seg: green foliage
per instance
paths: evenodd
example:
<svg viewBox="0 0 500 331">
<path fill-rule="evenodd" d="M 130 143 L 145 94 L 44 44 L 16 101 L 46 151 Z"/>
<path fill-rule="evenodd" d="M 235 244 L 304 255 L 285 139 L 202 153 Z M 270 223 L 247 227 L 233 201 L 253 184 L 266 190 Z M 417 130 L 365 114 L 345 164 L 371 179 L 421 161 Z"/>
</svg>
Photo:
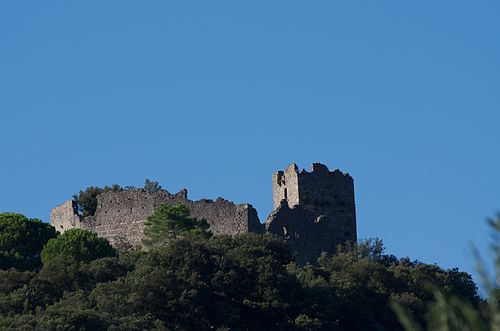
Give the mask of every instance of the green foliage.
<svg viewBox="0 0 500 331">
<path fill-rule="evenodd" d="M 137 262 L 133 271 L 123 278 L 111 283 L 99 284 L 92 293 L 92 297 L 100 311 L 113 316 L 147 316 L 149 313 L 154 321 L 161 321 L 169 329 L 193 330 L 232 329 L 288 329 L 289 321 L 296 292 L 300 290 L 300 286 L 293 276 L 286 271 L 285 264 L 290 262 L 290 254 L 283 243 L 269 237 L 250 235 L 243 235 L 235 237 L 218 237 L 208 241 L 200 237 L 172 240 L 168 246 L 162 246 L 143 255 Z"/>
<path fill-rule="evenodd" d="M 99 284 L 105 282 L 111 282 L 123 276 L 129 271 L 126 263 L 115 257 L 108 257 L 87 262 L 80 262 L 64 256 L 57 256 L 44 265 L 38 273 L 21 273 L 13 269 L 0 273 L 0 281 L 7 281 L 9 286 L 1 286 L 0 299 L 0 318 L 0 329 L 83 330 L 98 330 L 105 329 L 102 316 L 95 309 L 94 303 L 88 299 L 89 292 Z M 20 280 L 15 280 L 16 276 Z"/>
<path fill-rule="evenodd" d="M 481 302 L 477 296 L 471 297 L 471 291 L 466 289 L 472 281 L 469 276 L 460 275 L 455 268 L 448 277 L 455 280 L 454 285 L 444 284 L 428 286 L 428 292 L 432 293 L 433 301 L 428 307 L 427 313 L 424 319 L 416 319 L 412 311 L 408 306 L 396 301 L 392 302 L 392 306 L 405 330 L 410 331 L 432 330 L 441 331 L 500 331 L 499 283 L 500 275 L 500 214 L 494 219 L 489 219 L 488 223 L 492 231 L 493 242 L 491 248 L 494 255 L 495 277 L 491 280 L 476 249 L 474 249 L 478 271 L 484 287 L 488 294 L 488 302 Z"/>
<path fill-rule="evenodd" d="M 110 191 L 115 192 L 123 191 L 124 190 L 121 186 L 117 184 L 113 184 L 112 186 L 106 186 L 103 188 L 92 186 L 80 191 L 78 195 L 73 195 L 73 200 L 77 202 L 79 212 L 84 216 L 90 216 L 94 215 L 97 208 L 97 196 L 101 193 Z"/>
<path fill-rule="evenodd" d="M 398 317 L 400 322 L 406 331 L 419 331 L 424 330 L 424 325 L 426 325 L 425 329 L 431 331 L 478 331 L 497 330 L 492 326 L 488 326 L 488 322 L 485 320 L 477 306 L 473 306 L 470 302 L 454 295 L 447 296 L 436 287 L 433 291 L 434 301 L 429 306 L 425 322 L 420 322 L 416 320 L 409 310 L 405 309 L 404 306 L 395 301 L 391 305 Z"/>
<path fill-rule="evenodd" d="M 99 313 L 92 309 L 92 304 L 87 297 L 87 293 L 81 290 L 79 290 L 72 293 L 68 293 L 58 302 L 48 307 L 38 319 L 38 328 L 45 330 L 106 330 L 106 325 Z"/>
<path fill-rule="evenodd" d="M 210 236 L 208 223 L 204 219 L 200 220 L 189 217 L 189 208 L 184 205 L 176 205 L 172 206 L 167 204 L 161 204 L 147 220 L 145 223 L 143 243 L 149 247 L 156 247 L 163 244 L 166 244 L 173 239 L 188 236 L 199 236 L 207 238 Z"/>
<path fill-rule="evenodd" d="M 34 314 L 17 314 L 13 315 L 5 315 L 0 318 L 0 330 L 36 330 L 37 325 L 36 320 Z"/>
<path fill-rule="evenodd" d="M 85 217 L 94 215 L 96 211 L 97 207 L 97 196 L 104 192 L 118 192 L 126 190 L 132 190 L 136 188 L 132 186 L 121 187 L 119 184 L 114 184 L 110 186 L 106 186 L 103 188 L 95 186 L 90 186 L 84 190 L 80 190 L 78 194 L 73 195 L 73 200 L 77 202 L 78 210 L 81 215 Z M 144 190 L 151 193 L 161 191 L 162 188 L 157 181 L 152 181 L 149 179 L 145 180 Z"/>
<path fill-rule="evenodd" d="M 40 267 L 40 254 L 43 247 L 48 240 L 56 236 L 56 231 L 52 226 L 37 219 L 29 219 L 21 214 L 9 213 L 2 213 L 0 216 L 0 269 L 16 268 L 20 270 L 33 270 Z"/>
<path fill-rule="evenodd" d="M 451 293 L 465 297 L 476 304 L 480 303 L 476 293 L 476 287 L 468 274 L 459 272 L 455 269 L 449 270 L 444 270 L 436 266 L 389 256 L 383 254 L 383 246 L 381 241 L 371 239 L 339 248 L 337 254 L 333 256 L 322 255 L 318 260 L 319 270 L 308 268 L 299 269 L 299 279 L 303 279 L 313 286 L 327 287 L 333 292 L 332 297 L 337 297 L 338 306 L 336 310 L 339 315 L 338 326 L 344 330 L 377 330 L 388 329 L 395 330 L 400 329 L 400 325 L 389 304 L 391 301 L 406 302 L 418 320 L 423 320 L 428 309 L 427 304 L 431 302 L 433 298 L 425 289 L 426 282 L 439 286 L 447 293 Z"/>
<path fill-rule="evenodd" d="M 475 313 L 482 304 L 470 276 L 455 269 L 444 270 L 436 266 L 385 255 L 381 240 L 369 240 L 340 247 L 336 256 L 321 255 L 317 265 L 300 266 L 295 263 L 286 243 L 270 235 L 244 234 L 233 236 L 209 236 L 206 231 L 208 227 L 191 218 L 186 206 L 162 207 L 156 211 L 149 228 L 159 235 L 150 249 L 141 251 L 121 251 L 118 257 L 108 242 L 87 231 L 71 230 L 48 242 L 42 252 L 44 265 L 38 271 L 0 270 L 0 329 L 51 330 L 344 330 L 403 330 L 389 303 L 396 301 L 407 326 L 424 325 L 426 317 L 454 314 L 456 321 L 483 318 Z M 440 292 L 429 293 L 424 286 L 425 282 L 433 284 Z M 431 326 L 440 331 L 441 323 Z M 468 304 L 463 306 L 461 300 L 468 300 Z"/>
<path fill-rule="evenodd" d="M 144 190 L 150 193 L 158 192 L 162 190 L 162 186 L 159 185 L 158 181 L 151 181 L 150 179 L 146 179 L 145 182 L 144 186 Z"/>
<path fill-rule="evenodd" d="M 61 256 L 74 259 L 78 261 L 83 261 L 88 262 L 100 258 L 110 256 L 114 256 L 116 253 L 114 249 L 106 239 L 98 237 L 95 233 L 80 229 L 72 229 L 67 231 L 55 238 L 48 241 L 41 253 L 42 262 L 45 264 L 56 257 Z"/>
<path fill-rule="evenodd" d="M 0 270 L 0 293 L 8 293 L 18 289 L 29 283 L 31 279 L 35 276 L 35 272 L 24 271 L 20 271 L 13 268 L 8 270 Z"/>
</svg>

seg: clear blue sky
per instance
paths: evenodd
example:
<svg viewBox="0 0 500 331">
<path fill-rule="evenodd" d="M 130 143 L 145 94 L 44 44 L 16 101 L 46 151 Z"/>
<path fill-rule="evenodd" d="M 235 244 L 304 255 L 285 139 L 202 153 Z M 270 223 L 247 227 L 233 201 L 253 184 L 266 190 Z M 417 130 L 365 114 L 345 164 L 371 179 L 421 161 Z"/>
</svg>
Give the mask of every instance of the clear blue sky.
<svg viewBox="0 0 500 331">
<path fill-rule="evenodd" d="M 484 219 L 500 210 L 500 1 L 192 1 L 3 1 L 0 6 L 0 211 L 14 211 L 48 221 L 50 208 L 66 200 L 83 187 L 116 183 L 141 186 L 146 177 L 157 180 L 172 193 L 186 186 L 193 199 L 223 197 L 238 202 L 250 202 L 257 208 L 262 221 L 272 209 L 271 174 L 293 162 L 307 168 L 316 160 L 350 173 L 355 179 L 359 238 L 382 237 L 389 253 L 471 271 L 473 265 L 467 242 L 484 247 L 489 235 Z"/>
</svg>

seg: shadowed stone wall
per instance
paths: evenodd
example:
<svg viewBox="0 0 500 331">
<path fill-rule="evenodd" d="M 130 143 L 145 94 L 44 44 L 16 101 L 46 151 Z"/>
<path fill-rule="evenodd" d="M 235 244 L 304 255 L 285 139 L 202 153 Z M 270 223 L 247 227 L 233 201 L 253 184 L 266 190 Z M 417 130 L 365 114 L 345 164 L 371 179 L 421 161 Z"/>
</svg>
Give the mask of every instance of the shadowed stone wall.
<svg viewBox="0 0 500 331">
<path fill-rule="evenodd" d="M 353 242 L 357 241 L 354 190 L 354 185 L 352 177 L 337 170 L 331 172 L 324 164 L 314 163 L 311 172 L 299 170 L 295 164 L 290 165 L 283 171 L 278 172 L 273 175 L 273 193 L 275 209 L 266 222 L 266 230 L 285 238 L 293 249 L 299 252 L 299 260 L 303 262 L 308 261 L 313 263 L 321 251 L 333 253 L 336 245 L 349 241 Z"/>
<path fill-rule="evenodd" d="M 290 208 L 284 200 L 281 205 L 270 214 L 266 223 L 266 231 L 277 235 L 285 239 L 288 243 L 290 249 L 296 253 L 296 260 L 299 264 L 314 263 L 322 252 L 326 252 L 330 254 L 334 253 L 336 245 L 340 243 L 331 237 L 332 229 L 332 224 L 324 218 L 317 219 L 311 212 L 298 205 Z"/>
<path fill-rule="evenodd" d="M 143 236 L 144 224 L 146 220 L 160 204 L 165 203 L 172 205 L 177 204 L 183 204 L 188 206 L 192 217 L 205 218 L 210 226 L 210 230 L 215 234 L 233 234 L 251 232 L 263 233 L 263 226 L 260 222 L 255 209 L 249 204 L 236 204 L 220 198 L 215 201 L 205 199 L 197 201 L 192 201 L 187 198 L 187 191 L 183 190 L 176 194 L 171 194 L 164 190 L 152 193 L 139 189 L 116 192 L 103 192 L 97 196 L 97 209 L 93 216 L 82 218 L 76 212 L 75 204 L 72 200 L 54 209 L 51 214 L 51 222 L 59 232 L 63 232 L 70 228 L 82 228 L 92 231 L 114 243 L 123 241 L 135 246 L 140 245 Z"/>
</svg>

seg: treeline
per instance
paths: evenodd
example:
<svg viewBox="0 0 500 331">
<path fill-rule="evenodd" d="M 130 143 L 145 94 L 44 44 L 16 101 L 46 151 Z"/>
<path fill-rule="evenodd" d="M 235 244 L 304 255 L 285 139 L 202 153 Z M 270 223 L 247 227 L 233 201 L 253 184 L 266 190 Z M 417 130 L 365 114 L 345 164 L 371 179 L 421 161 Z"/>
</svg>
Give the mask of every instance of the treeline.
<svg viewBox="0 0 500 331">
<path fill-rule="evenodd" d="M 316 265 L 297 266 L 285 242 L 268 235 L 246 234 L 235 236 L 211 236 L 204 222 L 189 218 L 187 208 L 180 206 L 163 206 L 148 220 L 145 250 L 116 250 L 105 240 L 88 231 L 76 229 L 58 235 L 50 225 L 18 214 L 0 214 L 0 329 L 5 330 L 386 330 L 403 330 L 402 321 L 408 331 L 434 324 L 433 314 L 461 314 L 464 306 L 471 311 L 470 316 L 457 316 L 461 326 L 445 330 L 462 330 L 470 318 L 477 318 L 476 325 L 488 326 L 493 316 L 484 314 L 490 306 L 477 295 L 477 289 L 469 274 L 453 269 L 445 270 L 437 266 L 384 254 L 381 240 L 369 240 L 339 248 L 335 256 L 321 255 Z M 442 302 L 436 301 L 438 295 L 442 296 Z M 451 317 L 444 322 L 450 325 Z"/>
</svg>

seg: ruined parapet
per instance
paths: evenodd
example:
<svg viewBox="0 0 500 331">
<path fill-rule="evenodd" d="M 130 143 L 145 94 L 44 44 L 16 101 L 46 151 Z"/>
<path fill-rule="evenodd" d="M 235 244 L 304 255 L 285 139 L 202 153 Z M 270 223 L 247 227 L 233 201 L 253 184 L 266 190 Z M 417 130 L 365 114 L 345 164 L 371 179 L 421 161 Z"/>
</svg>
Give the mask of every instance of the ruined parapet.
<svg viewBox="0 0 500 331">
<path fill-rule="evenodd" d="M 182 190 L 175 195 L 163 190 L 156 192 L 147 192 L 141 189 L 134 189 L 115 192 L 111 191 L 101 193 L 97 197 L 97 206 L 95 214 L 81 219 L 79 227 L 95 232 L 101 237 L 108 239 L 112 243 L 127 243 L 133 246 L 140 246 L 143 237 L 144 223 L 157 207 L 164 203 L 171 205 L 183 204 L 189 207 L 191 216 L 199 219 L 203 218 L 207 220 L 211 231 L 215 234 L 234 234 L 250 232 L 263 232 L 263 226 L 260 222 L 255 209 L 250 204 L 236 204 L 220 198 L 215 201 L 205 199 L 197 201 L 188 200 L 186 190 Z M 55 213 L 56 217 L 51 217 L 51 224 L 67 223 L 75 216 L 68 213 Z"/>
<path fill-rule="evenodd" d="M 311 212 L 315 217 L 324 216 L 336 224 L 336 232 L 335 236 L 340 240 L 347 238 L 351 241 L 356 241 L 356 220 L 354 190 L 354 184 L 353 179 L 350 175 L 339 170 L 331 171 L 324 165 L 319 163 L 314 163 L 310 172 L 303 169 L 299 171 L 296 164 L 292 164 L 284 170 L 273 174 L 273 194 L 275 209 L 279 207 L 282 200 L 286 201 L 290 208 L 299 205 L 303 208 Z"/>
<path fill-rule="evenodd" d="M 297 165 L 294 162 L 283 171 L 278 171 L 272 175 L 272 183 L 273 193 L 274 209 L 278 208 L 283 200 L 287 202 L 288 206 L 291 208 L 296 205 L 300 204 L 299 191 L 299 173 Z"/>
<path fill-rule="evenodd" d="M 240 233 L 246 233 L 251 232 L 262 233 L 264 228 L 259 219 L 256 211 L 251 204 L 235 204 L 222 198 L 219 198 L 214 201 L 205 199 L 197 201 L 189 201 L 187 204 L 191 211 L 191 215 L 197 218 L 202 218 L 206 219 L 210 226 L 211 231 L 215 234 L 225 234 L 232 235 Z"/>
<path fill-rule="evenodd" d="M 273 175 L 273 194 L 275 209 L 266 222 L 266 230 L 284 237 L 290 242 L 290 247 L 298 252 L 300 261 L 314 262 L 318 256 L 311 257 L 322 250 L 332 252 L 336 245 L 349 241 L 353 242 L 357 241 L 356 228 L 356 221 L 353 178 L 339 170 L 331 171 L 323 164 L 314 163 L 310 172 L 303 170 L 299 171 L 296 165 L 292 164 L 283 171 L 279 171 Z"/>
<path fill-rule="evenodd" d="M 82 228 L 81 219 L 78 214 L 78 210 L 77 203 L 73 200 L 69 200 L 64 203 L 52 209 L 50 217 L 51 221 L 51 224 L 55 227 L 58 232 L 62 233 L 67 230 L 74 228 Z"/>
</svg>

